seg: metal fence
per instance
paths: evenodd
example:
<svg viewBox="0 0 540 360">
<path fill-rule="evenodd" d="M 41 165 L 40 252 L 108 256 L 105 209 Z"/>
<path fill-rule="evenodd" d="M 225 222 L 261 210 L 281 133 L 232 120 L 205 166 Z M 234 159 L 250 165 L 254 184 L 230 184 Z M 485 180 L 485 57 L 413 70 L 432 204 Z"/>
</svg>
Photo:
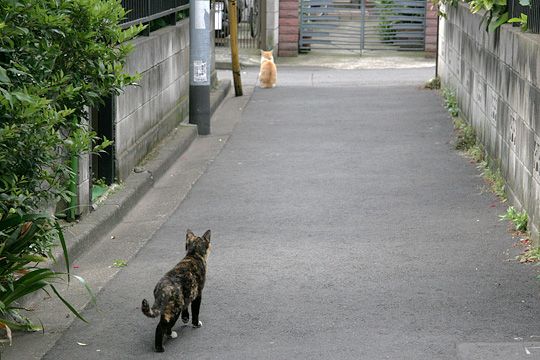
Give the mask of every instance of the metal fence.
<svg viewBox="0 0 540 360">
<path fill-rule="evenodd" d="M 540 0 L 532 0 L 530 6 L 522 6 L 519 2 L 519 0 L 507 0 L 508 11 L 510 18 L 519 18 L 522 14 L 526 14 L 528 18 L 527 20 L 528 28 L 531 33 L 540 34 Z M 520 26 L 517 22 L 513 26 Z"/>
<path fill-rule="evenodd" d="M 382 50 L 423 51 L 425 42 L 425 14 L 426 4 L 425 0 L 354 0 L 350 1 L 336 0 L 300 0 L 300 52 L 306 52 L 314 49 L 335 50 L 339 51 L 348 50 Z"/>
<path fill-rule="evenodd" d="M 189 0 L 122 0 L 122 5 L 127 11 L 127 18 L 122 22 L 122 26 L 125 27 L 140 23 L 147 23 L 153 20 L 175 14 L 178 12 L 189 8 Z"/>
<path fill-rule="evenodd" d="M 261 0 L 237 0 L 238 42 L 239 48 L 258 48 L 261 29 L 261 17 L 262 11 L 261 4 Z M 230 38 L 229 9 L 228 0 L 216 0 L 214 3 L 215 16 L 214 20 L 215 38 L 215 46 L 228 46 Z"/>
</svg>

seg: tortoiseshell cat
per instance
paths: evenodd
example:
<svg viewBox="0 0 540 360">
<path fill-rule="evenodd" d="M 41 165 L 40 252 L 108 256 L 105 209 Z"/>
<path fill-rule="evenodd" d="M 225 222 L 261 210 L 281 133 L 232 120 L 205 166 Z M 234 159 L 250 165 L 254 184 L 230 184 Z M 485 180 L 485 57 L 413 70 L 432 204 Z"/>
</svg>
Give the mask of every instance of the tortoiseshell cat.
<svg viewBox="0 0 540 360">
<path fill-rule="evenodd" d="M 204 286 L 207 266 L 207 260 L 210 250 L 210 230 L 206 231 L 202 237 L 197 237 L 191 230 L 187 230 L 186 239 L 186 255 L 178 264 L 161 278 L 154 289 L 154 296 L 155 300 L 151 309 L 146 299 L 142 300 L 142 312 L 149 317 L 161 317 L 155 333 L 155 352 L 163 352 L 163 338 L 165 334 L 172 338 L 177 338 L 177 333 L 171 330 L 180 315 L 184 323 L 189 322 L 189 314 L 188 307 L 191 303 L 192 319 L 192 326 L 201 328 L 202 324 L 199 320 L 199 313 L 202 291 Z"/>
</svg>

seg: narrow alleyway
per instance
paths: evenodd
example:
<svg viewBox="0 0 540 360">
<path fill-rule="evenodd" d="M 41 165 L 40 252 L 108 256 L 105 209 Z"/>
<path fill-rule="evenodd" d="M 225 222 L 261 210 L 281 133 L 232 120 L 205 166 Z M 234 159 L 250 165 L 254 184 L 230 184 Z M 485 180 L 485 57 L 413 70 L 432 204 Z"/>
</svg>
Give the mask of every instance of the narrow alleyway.
<svg viewBox="0 0 540 360">
<path fill-rule="evenodd" d="M 377 360 L 462 359 L 478 343 L 513 343 L 517 337 L 529 342 L 539 335 L 538 283 L 534 279 L 534 268 L 507 261 L 517 253 L 505 224 L 497 218 L 506 208 L 487 192 L 477 169 L 452 148 L 452 124 L 436 92 L 422 89 L 423 83 L 433 75 L 433 68 L 390 70 L 337 70 L 280 67 L 277 88 L 270 90 L 255 89 L 230 139 L 181 204 L 128 265 L 98 295 L 98 310 L 90 307 L 84 312 L 91 325 L 75 322 L 44 359 L 161 359 L 276 360 L 351 359 Z M 201 311 L 202 329 L 177 326 L 179 338 L 165 342 L 165 354 L 153 354 L 154 321 L 143 316 L 139 308 L 142 298 L 151 299 L 155 282 L 183 256 L 183 243 L 187 227 L 199 234 L 211 228 L 213 248 Z M 243 75 L 246 88 L 254 84 L 257 69 L 251 67 Z M 146 212 L 142 202 L 138 213 Z"/>
</svg>

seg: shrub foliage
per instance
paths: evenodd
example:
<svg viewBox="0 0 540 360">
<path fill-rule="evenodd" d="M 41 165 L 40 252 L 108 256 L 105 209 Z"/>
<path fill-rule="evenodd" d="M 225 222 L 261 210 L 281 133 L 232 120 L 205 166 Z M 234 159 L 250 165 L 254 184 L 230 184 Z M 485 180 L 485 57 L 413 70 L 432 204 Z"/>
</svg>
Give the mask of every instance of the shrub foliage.
<svg viewBox="0 0 540 360">
<path fill-rule="evenodd" d="M 0 327 L 24 323 L 27 329 L 32 327 L 19 317 L 13 302 L 25 294 L 52 285 L 59 275 L 36 266 L 50 257 L 50 247 L 60 240 L 65 249 L 61 235 L 61 231 L 53 217 L 46 215 L 36 215 L 45 204 L 68 198 L 67 181 L 72 174 L 66 159 L 91 149 L 100 150 L 111 142 L 97 139 L 87 126 L 86 109 L 99 104 L 106 95 L 119 93 L 123 87 L 134 82 L 136 77 L 124 73 L 123 66 L 131 47 L 124 42 L 135 36 L 142 28 L 134 27 L 124 30 L 117 24 L 126 16 L 119 0 L 2 0 L 0 4 Z"/>
</svg>

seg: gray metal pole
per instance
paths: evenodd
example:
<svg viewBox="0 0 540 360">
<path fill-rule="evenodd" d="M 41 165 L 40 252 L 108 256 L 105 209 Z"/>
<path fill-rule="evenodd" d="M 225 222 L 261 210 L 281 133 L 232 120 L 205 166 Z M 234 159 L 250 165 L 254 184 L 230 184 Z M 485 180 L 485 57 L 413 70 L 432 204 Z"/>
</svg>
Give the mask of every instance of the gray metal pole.
<svg viewBox="0 0 540 360">
<path fill-rule="evenodd" d="M 190 71 L 189 106 L 189 123 L 197 125 L 199 135 L 206 135 L 210 134 L 210 95 L 211 75 L 212 71 L 211 66 L 211 42 L 210 29 L 211 25 L 210 10 L 210 0 L 190 0 Z"/>
</svg>

